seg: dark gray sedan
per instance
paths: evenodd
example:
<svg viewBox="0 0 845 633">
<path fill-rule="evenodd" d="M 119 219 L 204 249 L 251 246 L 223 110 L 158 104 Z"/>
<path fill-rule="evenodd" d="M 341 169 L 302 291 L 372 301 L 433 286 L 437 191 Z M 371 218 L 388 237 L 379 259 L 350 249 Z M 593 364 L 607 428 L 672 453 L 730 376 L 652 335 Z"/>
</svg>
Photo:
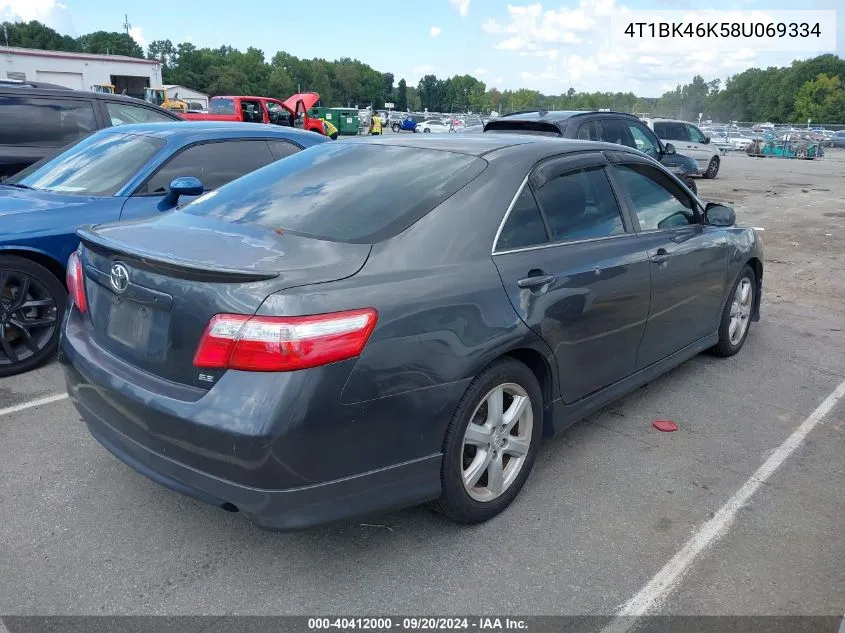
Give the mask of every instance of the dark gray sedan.
<svg viewBox="0 0 845 633">
<path fill-rule="evenodd" d="M 519 135 L 422 136 L 356 140 L 313 147 L 231 183 L 178 210 L 148 220 L 98 226 L 79 231 L 83 243 L 68 264 L 71 301 L 60 347 L 70 396 L 95 438 L 117 457 L 162 485 L 244 515 L 266 528 L 287 529 L 430 501 L 455 521 L 470 523 L 493 518 L 515 498 L 529 475 L 543 438 L 707 349 L 725 357 L 738 353 L 759 313 L 763 255 L 754 229 L 734 227 L 734 211 L 718 204 L 703 205 L 655 160 L 618 145 Z M 380 187 L 387 170 L 402 187 Z"/>
</svg>

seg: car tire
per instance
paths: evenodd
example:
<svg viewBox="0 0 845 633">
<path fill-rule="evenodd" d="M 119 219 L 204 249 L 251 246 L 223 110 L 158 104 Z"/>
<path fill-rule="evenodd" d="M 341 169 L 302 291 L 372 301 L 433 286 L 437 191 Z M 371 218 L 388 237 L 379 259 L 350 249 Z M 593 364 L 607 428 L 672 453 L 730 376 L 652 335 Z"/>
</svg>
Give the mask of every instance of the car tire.
<svg viewBox="0 0 845 633">
<path fill-rule="evenodd" d="M 430 129 L 428 128 L 424 128 L 423 132 L 426 133 L 430 133 Z"/>
<path fill-rule="evenodd" d="M 801 159 L 807 159 L 808 157 L 808 152 L 807 150 L 803 148 L 799 148 L 796 152 L 796 158 Z"/>
<path fill-rule="evenodd" d="M 467 524 L 483 522 L 499 514 L 513 501 L 528 478 L 537 454 L 542 433 L 542 393 L 536 377 L 526 365 L 513 359 L 502 359 L 489 366 L 473 380 L 458 405 L 445 435 L 441 468 L 441 496 L 432 506 L 455 522 Z M 490 403 L 498 400 L 502 415 L 495 415 L 496 407 L 491 408 Z M 467 434 L 471 423 L 474 428 Z"/>
<path fill-rule="evenodd" d="M 0 259 L 0 377 L 5 377 L 29 371 L 54 356 L 58 346 L 61 321 L 66 306 L 67 292 L 61 281 L 45 267 L 28 259 L 4 254 Z"/>
<path fill-rule="evenodd" d="M 697 195 L 697 187 L 696 183 L 694 179 L 688 176 L 689 177 L 684 178 L 684 183 L 691 191 Z"/>
<path fill-rule="evenodd" d="M 711 158 L 708 167 L 705 173 L 705 177 L 709 179 L 715 179 L 718 174 L 720 166 L 720 159 L 715 156 Z"/>
<path fill-rule="evenodd" d="M 399 125 L 394 123 L 391 127 L 392 131 L 398 134 L 400 127 Z"/>
<path fill-rule="evenodd" d="M 756 276 L 751 266 L 745 265 L 732 287 L 723 309 L 718 333 L 719 341 L 711 350 L 718 356 L 729 357 L 740 351 L 748 335 L 755 303 L 755 294 L 757 290 Z M 734 328 L 734 323 L 741 330 L 737 332 Z"/>
</svg>

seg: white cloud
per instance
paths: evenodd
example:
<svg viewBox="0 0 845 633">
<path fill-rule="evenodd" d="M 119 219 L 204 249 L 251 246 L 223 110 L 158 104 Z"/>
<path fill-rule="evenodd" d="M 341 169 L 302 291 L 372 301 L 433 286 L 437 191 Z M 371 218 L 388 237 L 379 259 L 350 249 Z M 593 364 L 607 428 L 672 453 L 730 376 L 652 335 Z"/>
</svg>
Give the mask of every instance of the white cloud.
<svg viewBox="0 0 845 633">
<path fill-rule="evenodd" d="M 147 40 L 143 34 L 141 27 L 131 27 L 129 30 L 129 34 L 142 48 L 146 49 L 148 43 Z"/>
<path fill-rule="evenodd" d="M 503 32 L 504 28 L 500 23 L 493 19 L 488 19 L 483 23 L 482 28 L 486 32 L 492 34 L 497 34 Z"/>
<path fill-rule="evenodd" d="M 415 75 L 424 75 L 433 73 L 435 71 L 435 67 L 431 65 L 420 65 L 422 66 L 417 66 L 412 69 L 412 73 Z"/>
<path fill-rule="evenodd" d="M 76 35 L 71 16 L 66 4 L 52 0 L 0 0 L 0 21 L 22 21 L 26 22 L 36 20 L 54 29 L 63 34 Z"/>
<path fill-rule="evenodd" d="M 497 85 L 501 85 L 502 84 L 504 80 L 503 77 L 497 77 L 493 82 L 493 84 Z"/>
<path fill-rule="evenodd" d="M 469 13 L 470 4 L 471 0 L 449 0 L 450 4 L 457 9 L 462 17 L 466 17 Z"/>
<path fill-rule="evenodd" d="M 482 68 L 478 68 L 473 71 L 473 75 L 478 76 L 484 76 L 488 74 L 487 70 Z"/>
<path fill-rule="evenodd" d="M 432 38 L 436 38 L 440 35 L 442 31 L 441 27 L 436 26 L 432 26 L 430 29 L 430 34 Z"/>
</svg>

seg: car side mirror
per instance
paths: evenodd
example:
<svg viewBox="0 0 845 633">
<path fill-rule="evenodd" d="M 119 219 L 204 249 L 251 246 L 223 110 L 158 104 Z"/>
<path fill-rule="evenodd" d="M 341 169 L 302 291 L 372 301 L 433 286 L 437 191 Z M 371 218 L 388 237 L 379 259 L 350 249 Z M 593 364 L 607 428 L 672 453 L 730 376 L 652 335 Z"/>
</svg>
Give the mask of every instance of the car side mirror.
<svg viewBox="0 0 845 633">
<path fill-rule="evenodd" d="M 672 155 L 676 153 L 676 149 L 672 143 L 666 143 L 664 147 L 664 153 L 668 155 Z"/>
<path fill-rule="evenodd" d="M 170 184 L 168 193 L 165 195 L 164 202 L 172 207 L 177 205 L 180 196 L 200 196 L 204 191 L 204 186 L 198 178 L 194 177 L 179 177 L 172 180 Z"/>
<path fill-rule="evenodd" d="M 735 211 L 730 207 L 718 203 L 708 202 L 705 208 L 704 216 L 706 224 L 719 227 L 730 227 L 734 225 L 736 220 Z"/>
<path fill-rule="evenodd" d="M 711 140 L 709 137 L 705 137 L 703 140 L 704 145 L 705 144 L 709 144 Z"/>
</svg>

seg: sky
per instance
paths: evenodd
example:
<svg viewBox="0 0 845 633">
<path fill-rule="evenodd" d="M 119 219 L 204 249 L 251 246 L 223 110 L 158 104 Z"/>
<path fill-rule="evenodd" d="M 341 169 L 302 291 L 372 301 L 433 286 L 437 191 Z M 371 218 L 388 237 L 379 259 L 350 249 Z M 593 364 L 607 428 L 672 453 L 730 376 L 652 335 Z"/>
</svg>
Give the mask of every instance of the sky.
<svg viewBox="0 0 845 633">
<path fill-rule="evenodd" d="M 667 11 L 709 10 L 711 19 L 728 19 L 732 11 L 768 12 L 795 8 L 788 0 L 714 0 L 706 4 L 691 0 L 583 0 L 528 2 L 500 0 L 450 0 L 351 2 L 347 0 L 318 0 L 308 3 L 285 0 L 258 3 L 249 9 L 237 3 L 207 0 L 0 0 L 0 17 L 4 20 L 31 20 L 35 18 L 62 33 L 76 36 L 98 30 L 121 31 L 127 14 L 131 33 L 143 47 L 153 40 L 189 41 L 199 47 L 229 45 L 244 50 L 250 46 L 262 49 L 268 61 L 278 49 L 303 58 L 353 57 L 414 86 L 425 73 L 442 77 L 469 73 L 498 90 L 528 88 L 555 95 L 572 88 L 578 91 L 632 91 L 640 96 L 655 97 L 700 73 L 707 80 L 724 79 L 750 67 L 780 66 L 827 51 L 845 56 L 845 4 L 836 16 L 823 15 L 824 47 L 815 42 L 790 44 L 791 50 L 763 50 L 752 41 L 687 41 L 682 49 L 663 40 L 642 41 L 624 37 L 619 31 L 628 17 L 641 19 L 644 11 L 661 16 Z M 842 0 L 808 0 L 799 7 L 804 10 L 835 10 Z"/>
</svg>

